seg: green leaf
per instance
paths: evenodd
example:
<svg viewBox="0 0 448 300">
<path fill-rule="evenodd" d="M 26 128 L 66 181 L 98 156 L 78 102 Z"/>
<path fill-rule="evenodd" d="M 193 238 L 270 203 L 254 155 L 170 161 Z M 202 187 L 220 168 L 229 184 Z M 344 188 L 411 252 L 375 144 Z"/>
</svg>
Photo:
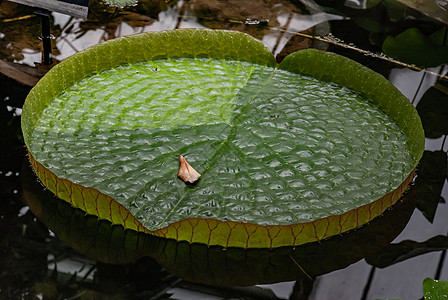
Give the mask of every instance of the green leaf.
<svg viewBox="0 0 448 300">
<path fill-rule="evenodd" d="M 448 62 L 448 48 L 444 41 L 442 33 L 447 30 L 446 27 L 442 27 L 431 36 L 426 36 L 417 28 L 410 28 L 394 37 L 388 36 L 383 43 L 382 48 L 385 53 L 390 56 L 398 59 L 410 64 L 427 67 L 437 66 Z"/>
<path fill-rule="evenodd" d="M 322 239 L 357 227 L 370 221 L 398 200 L 412 178 L 423 150 L 424 138 L 420 120 L 414 108 L 385 78 L 362 66 L 338 55 L 312 50 L 302 51 L 289 56 L 276 68 L 275 59 L 263 45 L 249 36 L 238 32 L 187 29 L 138 35 L 106 42 L 74 56 L 52 69 L 30 93 L 24 106 L 22 118 L 24 135 L 34 169 L 42 182 L 59 197 L 88 213 L 128 228 L 165 238 L 225 247 L 266 248 L 298 245 Z M 195 186 L 189 186 L 177 178 L 178 160 L 177 155 L 182 155 L 203 176 Z"/>
<path fill-rule="evenodd" d="M 448 298 L 448 281 L 440 280 L 435 280 L 430 278 L 426 278 L 423 282 L 423 286 L 424 298 L 426 300 L 435 300 L 444 299 Z"/>
</svg>

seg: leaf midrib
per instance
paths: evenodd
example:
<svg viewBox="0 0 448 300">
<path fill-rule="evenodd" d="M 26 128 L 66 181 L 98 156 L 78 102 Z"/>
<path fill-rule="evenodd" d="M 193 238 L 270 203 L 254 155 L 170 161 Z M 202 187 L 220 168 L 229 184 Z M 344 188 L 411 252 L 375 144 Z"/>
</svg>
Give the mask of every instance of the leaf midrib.
<svg viewBox="0 0 448 300">
<path fill-rule="evenodd" d="M 264 82 L 263 86 L 257 92 L 253 94 L 250 100 L 243 106 L 241 110 L 234 119 L 233 125 L 227 124 L 232 127 L 226 139 L 222 141 L 220 145 L 213 153 L 208 161 L 208 163 L 201 173 L 202 176 L 205 176 L 213 167 L 222 152 L 222 149 L 226 147 L 230 147 L 231 142 L 233 141 L 238 127 L 239 120 L 244 114 L 247 109 L 252 105 L 255 98 L 264 90 L 266 86 L 270 84 L 277 71 L 277 68 L 274 68 L 269 77 Z M 185 200 L 189 194 L 195 191 L 194 187 L 185 186 L 184 193 L 183 195 L 177 202 L 168 212 L 158 225 L 164 224 L 171 215 Z M 252 71 L 246 82 L 244 86 L 240 91 L 244 89 L 249 81 L 254 71 Z M 142 222 L 145 227 L 150 218 L 148 217 L 146 222 Z M 239 94 L 236 95 L 237 99 Z"/>
</svg>

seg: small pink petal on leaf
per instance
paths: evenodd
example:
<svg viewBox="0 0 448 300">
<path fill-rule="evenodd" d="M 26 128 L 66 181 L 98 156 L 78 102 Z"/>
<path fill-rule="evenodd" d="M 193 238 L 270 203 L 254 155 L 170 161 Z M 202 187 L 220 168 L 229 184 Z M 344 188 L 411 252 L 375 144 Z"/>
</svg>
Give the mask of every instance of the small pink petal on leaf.
<svg viewBox="0 0 448 300">
<path fill-rule="evenodd" d="M 185 182 L 188 183 L 192 184 L 199 180 L 199 179 L 201 175 L 188 163 L 182 155 L 179 155 L 180 166 L 179 169 L 177 176 Z"/>
</svg>

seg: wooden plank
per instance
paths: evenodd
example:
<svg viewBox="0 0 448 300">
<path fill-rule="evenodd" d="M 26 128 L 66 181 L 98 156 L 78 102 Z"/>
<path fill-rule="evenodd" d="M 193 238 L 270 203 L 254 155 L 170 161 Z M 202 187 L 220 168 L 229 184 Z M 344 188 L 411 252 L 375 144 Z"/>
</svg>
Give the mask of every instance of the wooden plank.
<svg viewBox="0 0 448 300">
<path fill-rule="evenodd" d="M 70 1 L 75 3 L 71 3 L 63 1 L 53 0 L 9 0 L 9 1 L 33 7 L 45 9 L 51 11 L 57 12 L 79 18 L 83 19 L 87 19 L 88 13 L 88 0 L 86 5 L 79 5 L 83 2 L 76 4 L 76 1 Z"/>
<path fill-rule="evenodd" d="M 438 1 L 416 0 L 411 1 L 403 0 L 396 0 L 402 4 L 422 13 L 431 18 L 448 25 L 448 17 L 445 6 L 442 4 L 441 6 Z M 445 1 L 441 3 L 446 3 Z"/>
<path fill-rule="evenodd" d="M 361 299 L 366 284 L 368 280 L 369 274 L 372 267 L 362 260 L 351 265 L 344 269 L 339 270 L 320 276 L 316 280 L 312 293 L 309 299 L 312 300 L 323 300 L 346 299 Z"/>
<path fill-rule="evenodd" d="M 29 86 L 34 86 L 43 75 L 45 74 L 46 70 L 43 70 L 27 66 L 12 63 L 0 60 L 0 73 L 6 76 L 14 79 L 22 84 Z"/>
</svg>

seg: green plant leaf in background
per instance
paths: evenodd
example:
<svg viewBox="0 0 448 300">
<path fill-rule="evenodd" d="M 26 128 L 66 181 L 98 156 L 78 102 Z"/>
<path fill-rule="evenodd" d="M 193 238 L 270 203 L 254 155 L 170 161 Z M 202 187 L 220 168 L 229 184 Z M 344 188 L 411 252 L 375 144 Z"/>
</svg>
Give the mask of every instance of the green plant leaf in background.
<svg viewBox="0 0 448 300">
<path fill-rule="evenodd" d="M 249 36 L 238 32 L 187 29 L 132 36 L 103 43 L 63 61 L 49 72 L 30 93 L 24 106 L 22 120 L 24 137 L 29 150 L 32 164 L 40 180 L 56 195 L 88 213 L 116 224 L 162 238 L 221 247 L 270 248 L 299 245 L 320 240 L 355 228 L 370 221 L 396 202 L 409 184 L 423 151 L 424 137 L 420 120 L 413 106 L 382 76 L 344 57 L 315 50 L 305 50 L 286 57 L 277 68 L 274 57 L 263 45 Z M 188 186 L 176 177 L 178 162 L 176 155 L 183 155 L 202 176 L 196 186 Z"/>
<path fill-rule="evenodd" d="M 407 63 L 425 67 L 430 67 L 448 63 L 448 47 L 446 39 L 446 32 L 447 28 L 443 27 L 426 37 L 418 28 L 413 27 L 406 30 L 394 37 L 388 36 L 384 41 L 382 47 L 383 51 L 388 55 Z"/>
<path fill-rule="evenodd" d="M 424 299 L 427 300 L 436 300 L 447 299 L 448 297 L 448 281 L 440 280 L 435 280 L 431 278 L 427 278 L 423 281 L 423 285 Z"/>
</svg>

